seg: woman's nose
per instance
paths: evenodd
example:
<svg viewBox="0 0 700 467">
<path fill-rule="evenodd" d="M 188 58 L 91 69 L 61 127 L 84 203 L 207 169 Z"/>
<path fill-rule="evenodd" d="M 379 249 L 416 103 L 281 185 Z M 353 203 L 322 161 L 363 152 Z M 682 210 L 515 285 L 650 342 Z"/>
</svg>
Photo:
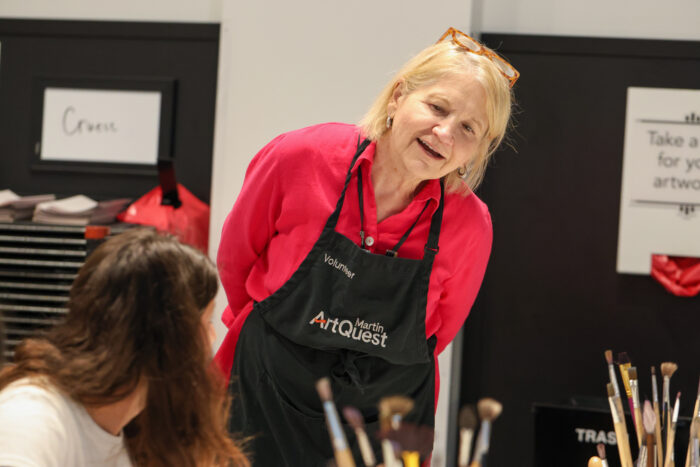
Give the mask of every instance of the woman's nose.
<svg viewBox="0 0 700 467">
<path fill-rule="evenodd" d="M 452 130 L 452 126 L 449 120 L 446 119 L 441 121 L 433 127 L 433 131 L 435 135 L 439 138 L 442 143 L 452 145 L 454 138 Z"/>
</svg>

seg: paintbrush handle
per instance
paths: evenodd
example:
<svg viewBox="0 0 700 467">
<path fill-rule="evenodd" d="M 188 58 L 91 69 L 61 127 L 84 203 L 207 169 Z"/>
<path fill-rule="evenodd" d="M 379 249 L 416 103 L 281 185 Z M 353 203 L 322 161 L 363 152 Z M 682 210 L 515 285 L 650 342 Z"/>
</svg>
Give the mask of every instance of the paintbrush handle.
<svg viewBox="0 0 700 467">
<path fill-rule="evenodd" d="M 647 454 L 647 458 L 646 467 L 654 467 L 655 463 L 655 451 L 654 434 L 647 434 L 646 437 Z M 644 465 L 640 467 L 645 467 Z"/>
<path fill-rule="evenodd" d="M 658 401 L 654 401 L 653 404 L 656 418 L 655 433 L 655 438 L 656 448 L 658 467 L 662 467 L 663 459 L 663 448 L 661 432 L 661 421 Z"/>
<path fill-rule="evenodd" d="M 630 397 L 628 397 L 628 401 L 630 409 L 630 413 L 632 418 L 633 426 L 637 427 L 636 426 L 636 422 L 635 411 L 633 399 L 630 395 Z M 624 418 L 624 414 L 623 412 L 623 416 Z"/>
<path fill-rule="evenodd" d="M 685 467 L 690 467 L 691 456 L 692 452 L 693 439 L 690 436 L 686 457 Z M 692 421 L 694 417 L 698 416 L 698 412 L 700 409 L 700 395 L 696 399 L 695 405 L 691 417 L 691 427 L 692 425 Z"/>
<path fill-rule="evenodd" d="M 664 467 L 672 467 L 672 458 L 674 445 L 675 431 L 675 427 L 671 425 L 669 427 L 667 441 L 666 452 L 664 464 Z"/>
<path fill-rule="evenodd" d="M 640 407 L 636 407 L 634 411 L 635 415 L 636 425 L 635 423 L 637 437 L 638 441 L 638 447 L 642 447 L 644 436 L 644 430 L 642 422 L 642 415 Z"/>
<path fill-rule="evenodd" d="M 627 431 L 625 426 L 621 423 L 615 423 L 615 429 L 617 440 L 618 450 L 620 457 L 622 467 L 634 467 L 631 454 Z"/>
<path fill-rule="evenodd" d="M 349 448 L 344 449 L 335 451 L 334 454 L 337 467 L 355 467 L 354 459 Z"/>
</svg>

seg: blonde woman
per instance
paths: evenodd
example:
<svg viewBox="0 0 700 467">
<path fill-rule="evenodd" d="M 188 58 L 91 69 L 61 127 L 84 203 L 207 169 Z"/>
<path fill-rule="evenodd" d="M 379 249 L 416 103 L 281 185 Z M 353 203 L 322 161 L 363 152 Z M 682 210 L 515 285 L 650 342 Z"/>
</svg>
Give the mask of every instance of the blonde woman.
<svg viewBox="0 0 700 467">
<path fill-rule="evenodd" d="M 386 395 L 405 394 L 416 404 L 407 420 L 432 427 L 438 388 L 437 356 L 454 337 L 466 318 L 480 286 L 491 249 L 492 231 L 488 209 L 473 192 L 483 177 L 488 160 L 503 139 L 510 118 L 512 86 L 519 74 L 505 60 L 461 32 L 451 29 L 440 40 L 411 59 L 386 86 L 359 126 L 335 123 L 319 125 L 281 135 L 264 147 L 250 163 L 243 188 L 224 226 L 217 262 L 229 305 L 223 317 L 230 330 L 216 357 L 223 371 L 230 376 L 236 416 L 231 419 L 231 431 L 257 436 L 252 445 L 253 465 L 274 466 L 324 465 L 333 455 L 315 382 L 329 375 L 338 406 L 357 406 L 366 420 L 371 440 L 377 428 L 377 402 Z"/>
</svg>

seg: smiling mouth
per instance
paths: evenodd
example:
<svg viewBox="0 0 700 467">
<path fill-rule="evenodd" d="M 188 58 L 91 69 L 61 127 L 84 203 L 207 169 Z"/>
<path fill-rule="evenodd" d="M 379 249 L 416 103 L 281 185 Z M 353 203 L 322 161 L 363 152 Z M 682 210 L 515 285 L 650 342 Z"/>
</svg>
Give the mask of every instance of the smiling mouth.
<svg viewBox="0 0 700 467">
<path fill-rule="evenodd" d="M 446 158 L 430 147 L 427 143 L 423 142 L 420 138 L 417 138 L 417 141 L 427 154 L 432 157 L 432 158 L 442 160 Z"/>
</svg>

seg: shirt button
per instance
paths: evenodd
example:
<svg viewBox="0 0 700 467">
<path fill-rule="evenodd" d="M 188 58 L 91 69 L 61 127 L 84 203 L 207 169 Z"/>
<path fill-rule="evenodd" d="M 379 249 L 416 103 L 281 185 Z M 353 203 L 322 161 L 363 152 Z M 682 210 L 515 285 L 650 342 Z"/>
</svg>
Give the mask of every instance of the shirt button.
<svg viewBox="0 0 700 467">
<path fill-rule="evenodd" d="M 368 236 L 365 241 L 366 245 L 370 247 L 374 244 L 374 240 L 373 237 L 369 236 Z"/>
</svg>

